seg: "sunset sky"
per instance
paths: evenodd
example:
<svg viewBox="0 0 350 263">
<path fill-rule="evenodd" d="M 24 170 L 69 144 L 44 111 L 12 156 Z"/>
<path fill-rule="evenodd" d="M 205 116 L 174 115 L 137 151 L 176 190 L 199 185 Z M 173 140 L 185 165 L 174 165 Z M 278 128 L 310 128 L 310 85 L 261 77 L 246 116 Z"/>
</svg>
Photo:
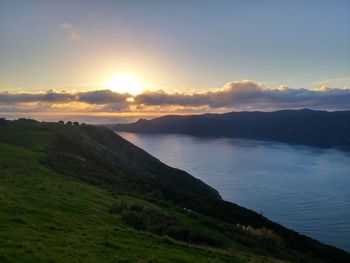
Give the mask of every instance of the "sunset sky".
<svg viewBox="0 0 350 263">
<path fill-rule="evenodd" d="M 158 115 L 166 113 L 181 113 L 222 112 L 232 110 L 271 110 L 289 108 L 310 108 L 331 110 L 350 109 L 350 1 L 267 1 L 259 0 L 243 1 L 147 0 L 103 1 L 0 0 L 0 115 L 11 117 L 37 117 L 44 120 L 48 115 L 60 116 L 127 116 Z"/>
</svg>

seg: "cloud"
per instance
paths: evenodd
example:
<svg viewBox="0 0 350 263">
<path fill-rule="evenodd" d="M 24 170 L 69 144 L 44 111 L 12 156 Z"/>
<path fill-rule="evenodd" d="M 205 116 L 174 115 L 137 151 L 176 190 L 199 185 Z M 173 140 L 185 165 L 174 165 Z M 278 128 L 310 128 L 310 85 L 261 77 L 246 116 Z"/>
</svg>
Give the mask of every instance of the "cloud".
<svg viewBox="0 0 350 263">
<path fill-rule="evenodd" d="M 236 81 L 226 84 L 223 88 L 212 91 L 190 94 L 174 93 L 176 94 L 169 94 L 163 91 L 150 92 L 142 94 L 136 97 L 135 102 L 140 104 L 153 105 L 172 105 L 195 106 L 201 106 L 205 105 L 213 108 L 224 107 L 232 107 L 240 105 L 262 97 L 263 95 L 263 85 L 247 80 L 242 81 Z"/>
<path fill-rule="evenodd" d="M 95 90 L 97 91 L 83 92 L 77 94 L 77 98 L 80 102 L 84 102 L 94 104 L 107 104 L 125 102 L 128 97 L 132 96 L 126 93 L 119 93 L 113 92 L 110 90 Z"/>
<path fill-rule="evenodd" d="M 308 108 L 333 110 L 338 109 L 350 109 L 350 89 L 333 89 L 323 86 L 315 90 L 311 90 L 302 88 L 298 89 L 292 89 L 286 86 L 282 86 L 271 89 L 267 88 L 261 84 L 247 80 L 241 81 L 234 81 L 227 84 L 222 88 L 217 90 L 200 93 L 188 94 L 179 93 L 169 94 L 163 91 L 149 92 L 140 95 L 135 98 L 135 103 L 152 106 L 157 105 L 164 105 L 201 106 L 207 106 L 210 108 L 228 108 L 236 110 L 271 110 L 288 108 L 291 109 L 308 107 Z"/>
<path fill-rule="evenodd" d="M 20 103 L 41 102 L 45 102 L 58 103 L 67 102 L 75 100 L 75 95 L 73 94 L 63 92 L 59 93 L 57 93 L 53 91 L 49 91 L 45 93 L 7 93 L 9 92 L 0 93 L 0 103 Z"/>
<path fill-rule="evenodd" d="M 323 80 L 324 81 L 316 82 L 312 83 L 313 86 L 318 85 L 324 85 L 336 87 L 343 87 L 350 86 L 350 77 L 348 76 L 345 77 L 335 78 Z"/>
<path fill-rule="evenodd" d="M 65 22 L 60 25 L 62 30 L 64 30 L 69 36 L 72 40 L 80 40 L 81 38 L 81 34 L 80 30 L 76 27 L 69 23 Z"/>
<path fill-rule="evenodd" d="M 8 92 L 0 93 L 0 103 L 12 103 L 16 102 L 18 103 L 23 102 L 27 103 L 32 102 L 46 102 L 57 103 L 78 102 L 82 102 L 92 104 L 101 104 L 116 103 L 124 101 L 132 95 L 127 93 L 123 93 L 123 94 L 110 91 L 111 90 L 100 90 L 84 92 L 73 93 L 65 92 L 58 92 L 51 90 L 44 93 L 10 93 Z"/>
<path fill-rule="evenodd" d="M 37 111 L 75 111 L 98 112 L 176 112 L 180 113 L 191 112 L 215 112 L 235 110 L 257 110 L 268 111 L 282 109 L 292 109 L 307 108 L 329 110 L 350 110 L 350 89 L 345 88 L 341 89 L 324 86 L 310 90 L 305 88 L 293 89 L 286 86 L 281 86 L 273 88 L 269 88 L 259 83 L 247 80 L 229 82 L 221 88 L 210 90 L 205 92 L 187 93 L 168 93 L 162 90 L 154 91 L 147 91 L 134 97 L 127 93 L 122 94 L 108 90 L 100 90 L 81 92 L 59 92 L 52 90 L 42 93 L 12 93 L 6 92 L 0 93 L 0 112 Z"/>
<path fill-rule="evenodd" d="M 59 110 L 77 110 L 116 111 L 117 109 L 122 110 L 127 108 L 129 103 L 127 100 L 131 95 L 127 93 L 122 94 L 113 92 L 109 90 L 100 90 L 74 93 L 64 92 L 58 92 L 50 90 L 45 93 L 10 93 L 8 92 L 0 93 L 0 112 L 32 111 Z"/>
</svg>

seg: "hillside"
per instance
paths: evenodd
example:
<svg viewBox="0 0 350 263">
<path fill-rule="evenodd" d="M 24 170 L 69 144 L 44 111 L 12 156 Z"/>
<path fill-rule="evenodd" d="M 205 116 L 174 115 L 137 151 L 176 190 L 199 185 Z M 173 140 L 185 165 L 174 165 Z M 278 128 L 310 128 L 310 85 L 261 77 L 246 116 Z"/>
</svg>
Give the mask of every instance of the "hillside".
<svg viewBox="0 0 350 263">
<path fill-rule="evenodd" d="M 128 124 L 119 124 L 111 126 L 112 130 L 133 132 L 156 133 L 179 133 L 199 136 L 218 137 L 237 137 L 254 139 L 269 140 L 291 143 L 304 144 L 318 146 L 350 146 L 350 111 L 340 111 L 332 112 L 303 109 L 304 110 L 287 110 L 271 112 L 233 112 L 221 114 L 210 114 L 183 116 L 170 115 L 150 120 L 140 120 L 134 123 Z"/>
<path fill-rule="evenodd" d="M 221 199 L 217 191 L 185 172 L 167 166 L 106 128 L 87 125 L 55 123 L 43 123 L 30 120 L 21 119 L 16 121 L 0 120 L 0 262 L 350 262 L 350 255 L 344 251 L 324 244 L 285 228 L 252 211 Z"/>
</svg>

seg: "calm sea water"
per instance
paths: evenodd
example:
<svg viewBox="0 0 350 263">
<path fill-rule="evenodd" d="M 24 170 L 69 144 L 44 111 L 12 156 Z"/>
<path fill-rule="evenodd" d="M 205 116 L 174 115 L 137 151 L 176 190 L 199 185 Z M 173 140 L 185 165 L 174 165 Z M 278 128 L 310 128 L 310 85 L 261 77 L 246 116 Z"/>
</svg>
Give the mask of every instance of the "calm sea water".
<svg viewBox="0 0 350 263">
<path fill-rule="evenodd" d="M 298 146 L 272 142 L 266 142 L 242 139 L 207 139 L 184 135 L 166 134 L 138 134 L 118 132 L 118 134 L 140 147 L 170 166 L 182 169 L 217 189 L 225 200 L 228 200 L 262 213 L 269 218 L 290 228 L 324 242 L 350 251 L 350 152 L 333 149 L 323 149 L 305 146 Z"/>
</svg>

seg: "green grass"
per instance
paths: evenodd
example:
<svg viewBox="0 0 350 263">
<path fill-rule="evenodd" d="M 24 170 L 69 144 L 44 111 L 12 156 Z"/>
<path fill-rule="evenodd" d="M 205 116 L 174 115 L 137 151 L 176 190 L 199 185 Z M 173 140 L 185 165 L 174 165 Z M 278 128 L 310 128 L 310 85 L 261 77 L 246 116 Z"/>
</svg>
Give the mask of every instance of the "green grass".
<svg viewBox="0 0 350 263">
<path fill-rule="evenodd" d="M 48 144 L 53 141 L 54 135 L 47 131 L 39 129 L 34 129 L 31 127 L 23 127 L 19 125 L 14 125 L 16 126 L 1 127 L 0 138 L 0 142 L 5 142 L 8 144 L 16 145 L 36 151 L 43 151 Z"/>
<path fill-rule="evenodd" d="M 181 176 L 198 187 L 192 192 L 183 192 L 163 184 L 167 176 L 177 175 L 177 171 L 160 163 L 103 127 L 95 128 L 91 126 L 70 126 L 54 123 L 40 123 L 24 120 L 11 122 L 0 123 L 0 262 L 291 262 L 345 262 L 349 255 L 343 252 L 300 235 L 272 222 L 258 214 L 234 204 L 197 195 L 203 191 L 208 191 L 210 196 L 215 196 L 215 191 L 199 182 L 188 179 L 189 175 L 180 172 Z M 158 167 L 159 177 L 152 177 L 152 171 Z M 141 169 L 135 168 L 134 158 Z"/>
<path fill-rule="evenodd" d="M 247 257 L 243 255 L 236 256 L 227 252 L 185 244 L 165 237 L 159 237 L 133 229 L 122 223 L 121 218 L 108 212 L 109 210 L 119 199 L 130 204 L 148 205 L 143 201 L 127 196 L 115 197 L 105 190 L 75 179 L 57 173 L 42 166 L 39 161 L 42 154 L 29 151 L 23 148 L 4 144 L 0 144 L 0 205 L 1 209 L 0 218 L 0 262 L 244 262 Z"/>
</svg>

